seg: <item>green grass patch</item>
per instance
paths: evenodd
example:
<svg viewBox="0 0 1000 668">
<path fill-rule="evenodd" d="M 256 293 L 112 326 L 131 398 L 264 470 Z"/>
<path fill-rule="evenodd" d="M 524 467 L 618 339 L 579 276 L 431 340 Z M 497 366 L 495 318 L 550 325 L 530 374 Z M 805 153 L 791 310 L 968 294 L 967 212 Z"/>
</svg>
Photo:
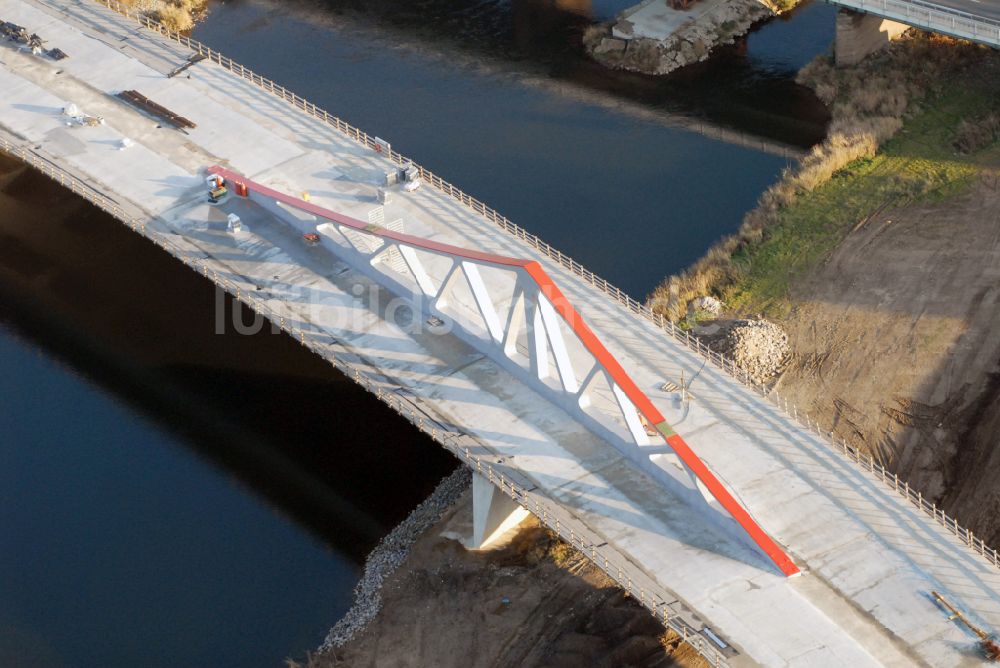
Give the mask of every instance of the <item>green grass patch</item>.
<svg viewBox="0 0 1000 668">
<path fill-rule="evenodd" d="M 986 165 L 996 161 L 999 151 L 993 146 L 972 155 L 960 155 L 954 147 L 955 133 L 961 120 L 988 112 L 996 103 L 996 96 L 955 84 L 921 105 L 894 138 L 887 142 L 875 157 L 855 161 L 811 192 L 801 194 L 788 206 L 780 211 L 776 223 L 769 227 L 764 239 L 739 250 L 732 256 L 739 278 L 724 288 L 722 298 L 732 310 L 780 317 L 788 313 L 790 289 L 793 283 L 819 265 L 858 224 L 882 212 L 917 202 L 939 202 L 963 194 Z"/>
</svg>

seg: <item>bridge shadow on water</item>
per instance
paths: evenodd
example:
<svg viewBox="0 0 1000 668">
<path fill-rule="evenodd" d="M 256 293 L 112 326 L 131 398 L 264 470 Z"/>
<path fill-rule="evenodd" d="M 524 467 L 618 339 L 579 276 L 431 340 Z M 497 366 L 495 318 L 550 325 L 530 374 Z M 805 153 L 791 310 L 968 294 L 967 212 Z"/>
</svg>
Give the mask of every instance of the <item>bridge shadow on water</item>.
<svg viewBox="0 0 1000 668">
<path fill-rule="evenodd" d="M 215 333 L 217 295 L 212 284 L 112 218 L 62 191 L 58 185 L 29 170 L 21 173 L 3 189 L 17 194 L 14 200 L 0 192 L 0 310 L 7 325 L 176 436 L 202 458 L 226 472 L 319 539 L 360 564 L 376 542 L 411 510 L 455 464 L 454 458 L 373 397 L 286 335 L 274 333 L 269 326 L 254 334 L 239 334 L 232 327 L 233 308 L 242 308 L 242 323 L 253 322 L 252 314 L 225 295 L 225 333 Z"/>
</svg>

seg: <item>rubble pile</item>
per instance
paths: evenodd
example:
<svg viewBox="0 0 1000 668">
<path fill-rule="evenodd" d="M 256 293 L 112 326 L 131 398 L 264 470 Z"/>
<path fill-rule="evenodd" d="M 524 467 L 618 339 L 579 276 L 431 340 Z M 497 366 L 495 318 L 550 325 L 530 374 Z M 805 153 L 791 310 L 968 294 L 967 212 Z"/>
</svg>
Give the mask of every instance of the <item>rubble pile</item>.
<svg viewBox="0 0 1000 668">
<path fill-rule="evenodd" d="M 741 369 L 747 372 L 755 382 L 762 383 L 774 376 L 780 369 L 789 352 L 788 338 L 785 332 L 776 324 L 763 320 L 743 320 L 735 323 L 717 345 L 717 349 L 732 360 Z"/>
<path fill-rule="evenodd" d="M 680 68 L 706 59 L 714 48 L 720 45 L 733 43 L 756 23 L 776 14 L 774 4 L 766 0 L 731 0 L 719 4 L 711 11 L 685 22 L 677 31 L 659 39 L 632 36 L 632 24 L 626 16 L 607 24 L 603 33 L 591 34 L 584 44 L 593 58 L 608 67 L 652 74 L 665 74 Z"/>
</svg>

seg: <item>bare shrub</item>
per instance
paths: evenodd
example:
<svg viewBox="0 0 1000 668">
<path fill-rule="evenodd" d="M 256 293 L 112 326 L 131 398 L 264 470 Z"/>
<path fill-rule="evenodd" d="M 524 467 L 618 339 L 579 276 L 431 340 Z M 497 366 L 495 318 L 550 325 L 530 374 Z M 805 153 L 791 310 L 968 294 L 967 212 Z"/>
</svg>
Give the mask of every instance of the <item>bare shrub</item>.
<svg viewBox="0 0 1000 668">
<path fill-rule="evenodd" d="M 801 0 L 763 0 L 764 4 L 768 6 L 773 11 L 778 14 L 779 14 L 789 11 L 798 5 Z"/>
<path fill-rule="evenodd" d="M 831 83 L 817 83 L 814 89 L 814 93 L 825 105 L 829 106 L 836 98 L 838 93 L 838 89 L 836 85 Z"/>
<path fill-rule="evenodd" d="M 837 97 L 837 73 L 833 66 L 833 60 L 824 56 L 820 56 L 801 69 L 795 77 L 795 83 L 812 89 L 823 104 L 829 106 Z"/>
<path fill-rule="evenodd" d="M 828 129 L 830 136 L 852 137 L 867 136 L 873 139 L 876 144 L 881 144 L 896 134 L 904 122 L 899 117 L 879 116 L 855 116 L 853 117 L 836 117 L 831 123 Z"/>
<path fill-rule="evenodd" d="M 882 77 L 867 80 L 856 87 L 850 89 L 848 96 L 849 103 L 853 108 L 853 115 L 872 115 L 901 117 L 905 111 L 908 105 L 909 94 L 905 86 L 898 83 L 894 84 Z"/>
<path fill-rule="evenodd" d="M 563 541 L 554 535 L 554 539 L 548 550 L 548 555 L 558 567 L 565 568 L 578 560 L 581 555 L 573 546 Z"/>
<path fill-rule="evenodd" d="M 963 120 L 958 126 L 953 144 L 958 151 L 968 154 L 973 153 L 995 143 L 1000 137 L 1000 116 L 995 112 L 991 112 L 982 118 Z"/>
<path fill-rule="evenodd" d="M 141 12 L 171 29 L 177 31 L 186 31 L 193 28 L 196 16 L 205 10 L 206 0 L 123 0 L 125 4 Z"/>
<path fill-rule="evenodd" d="M 180 6 L 174 5 L 167 5 L 155 12 L 152 17 L 169 28 L 176 31 L 186 31 L 191 29 L 194 25 L 194 21 L 193 17 L 189 11 Z"/>
</svg>

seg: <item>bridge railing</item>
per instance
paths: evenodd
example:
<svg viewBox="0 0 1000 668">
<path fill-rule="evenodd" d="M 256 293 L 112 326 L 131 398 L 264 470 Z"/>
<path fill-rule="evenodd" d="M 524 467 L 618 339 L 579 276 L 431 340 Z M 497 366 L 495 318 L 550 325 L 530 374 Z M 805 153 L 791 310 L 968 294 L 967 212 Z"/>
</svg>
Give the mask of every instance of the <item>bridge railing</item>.
<svg viewBox="0 0 1000 668">
<path fill-rule="evenodd" d="M 293 208 L 315 219 L 305 224 L 296 216 L 285 220 L 305 233 L 316 233 L 331 252 L 397 295 L 410 299 L 423 318 L 432 317 L 457 325 L 451 332 L 481 352 L 620 451 L 662 485 L 707 512 L 705 517 L 766 557 L 787 577 L 800 573 L 794 563 L 672 427 L 597 336 L 537 260 L 502 256 L 434 241 L 371 224 L 274 189 L 215 164 L 206 170 L 223 178 L 256 203 L 282 219 Z M 677 458 L 677 467 L 660 467 L 649 459 L 652 453 L 670 450 Z M 612 402 L 592 400 L 602 389 L 613 396 Z M 470 291 L 471 300 L 454 291 L 460 284 Z M 482 270 L 495 277 L 492 281 L 483 280 Z M 524 334 L 525 350 L 516 345 Z M 556 370 L 558 382 L 547 382 Z"/>
<path fill-rule="evenodd" d="M 42 158 L 37 154 L 0 137 L 0 150 L 20 160 L 119 220 L 217 285 L 306 347 L 332 364 L 345 375 L 384 403 L 532 513 L 546 526 L 586 556 L 599 567 L 627 593 L 638 601 L 656 618 L 699 652 L 713 667 L 724 668 L 729 665 L 723 653 L 697 629 L 686 622 L 657 591 L 658 587 L 645 573 L 608 547 L 606 542 L 561 508 L 548 502 L 544 497 L 531 491 L 535 486 L 518 472 L 488 460 L 502 458 L 487 446 L 463 433 L 449 428 L 428 417 L 409 399 L 404 399 L 405 390 L 384 380 L 375 380 L 370 375 L 318 343 L 314 332 L 295 325 L 298 321 L 289 314 L 278 313 L 252 291 L 227 278 L 170 240 L 169 235 L 150 229 L 146 221 L 130 215 L 125 207 L 56 164 Z"/>
<path fill-rule="evenodd" d="M 773 403 L 854 462 L 863 467 L 952 533 L 973 550 L 1000 569 L 1000 552 L 988 546 L 969 529 L 961 527 L 956 519 L 950 517 L 884 466 L 823 428 L 805 413 L 800 416 L 797 407 L 760 385 L 729 359 L 703 345 L 697 338 L 617 287 L 587 269 L 581 264 L 514 223 L 487 205 L 395 151 L 389 151 L 384 154 L 397 165 L 411 164 L 419 168 L 422 178 L 431 185 L 469 208 L 508 233 L 523 241 L 547 258 L 554 261 L 634 314 L 646 318 L 663 331 Z M 313 117 L 319 119 L 373 151 L 383 152 L 383 146 L 375 138 L 205 45 L 133 11 L 116 0 L 96 0 L 109 8 L 170 39 L 180 43 L 242 78 L 288 102 Z M 901 21 L 913 16 L 917 9 L 947 18 L 940 18 L 954 27 L 969 21 L 990 25 L 994 24 L 957 10 L 946 10 L 919 0 L 833 0 L 841 5 L 854 5 L 863 10 L 902 11 Z M 1000 42 L 1000 21 L 991 34 Z"/>
<path fill-rule="evenodd" d="M 435 188 L 471 209 L 502 229 L 518 238 L 608 295 L 635 313 L 642 314 L 645 307 L 623 291 L 588 270 L 582 265 L 516 224 L 481 201 L 469 195 L 416 162 L 393 150 L 385 151 L 382 144 L 375 137 L 331 114 L 269 79 L 260 75 L 196 40 L 170 29 L 115 0 L 95 0 L 101 4 L 148 29 L 183 45 L 234 74 L 286 101 L 307 114 L 325 123 L 371 150 L 381 153 L 397 165 L 412 165 L 419 170 L 421 178 Z"/>
<path fill-rule="evenodd" d="M 1000 47 L 1000 21 L 952 8 L 942 6 L 922 0 L 831 0 L 835 4 L 863 12 L 875 14 L 913 26 L 994 45 Z"/>
<path fill-rule="evenodd" d="M 1000 568 L 1000 553 L 944 512 L 873 458 L 822 427 L 811 417 L 767 387 L 757 383 L 731 360 L 714 351 L 658 313 L 519 226 L 478 200 L 396 152 L 392 151 L 385 154 L 396 164 L 412 164 L 418 167 L 424 180 L 527 244 L 599 290 L 630 312 L 645 318 L 691 350 L 768 400 L 845 457 L 868 471 L 995 566 Z M 274 82 L 255 73 L 203 44 L 135 12 L 115 0 L 95 0 L 110 9 L 167 38 L 182 44 L 242 78 L 287 101 L 311 116 L 321 120 L 372 150 L 380 151 L 382 147 L 373 137 L 323 110 Z M 136 231 L 145 233 L 145 223 L 125 216 L 119 205 L 56 167 L 0 138 L 0 148 L 19 157 L 123 221 Z M 837 4 L 862 6 L 873 11 L 880 8 L 887 11 L 890 5 L 922 6 L 927 3 L 898 0 L 834 0 Z M 954 26 L 963 14 L 941 10 L 940 14 L 956 14 Z M 1000 26 L 996 35 L 1000 41 Z"/>
<path fill-rule="evenodd" d="M 543 497 L 530 491 L 534 486 L 515 471 L 488 461 L 475 452 L 489 451 L 488 447 L 427 417 L 409 399 L 404 399 L 400 389 L 375 380 L 355 366 L 321 347 L 314 339 L 314 333 L 294 325 L 290 316 L 277 313 L 250 291 L 231 281 L 167 240 L 166 236 L 147 230 L 147 221 L 130 216 L 120 204 L 55 164 L 0 137 L 0 150 L 19 159 L 123 222 L 129 227 L 184 262 L 327 361 L 467 464 L 536 516 L 542 523 L 586 556 L 666 627 L 674 631 L 708 660 L 711 665 L 721 668 L 728 665 L 724 655 L 704 634 L 689 624 L 665 601 L 647 575 L 617 554 L 609 551 L 605 542 Z M 1000 554 L 985 543 L 871 457 L 841 440 L 836 442 L 831 431 L 824 434 L 817 423 L 805 415 L 800 416 L 796 408 L 784 400 L 785 411 L 822 436 L 829 436 L 831 446 L 861 467 L 869 471 L 956 536 L 965 544 L 995 565 L 1000 566 Z M 677 337 L 698 354 L 759 392 L 768 395 L 727 358 L 703 346 L 686 331 Z M 782 408 L 781 397 L 772 392 L 771 398 Z M 664 327 L 664 331 L 677 334 L 680 330 Z M 490 453 L 499 461 L 498 453 Z"/>
</svg>

